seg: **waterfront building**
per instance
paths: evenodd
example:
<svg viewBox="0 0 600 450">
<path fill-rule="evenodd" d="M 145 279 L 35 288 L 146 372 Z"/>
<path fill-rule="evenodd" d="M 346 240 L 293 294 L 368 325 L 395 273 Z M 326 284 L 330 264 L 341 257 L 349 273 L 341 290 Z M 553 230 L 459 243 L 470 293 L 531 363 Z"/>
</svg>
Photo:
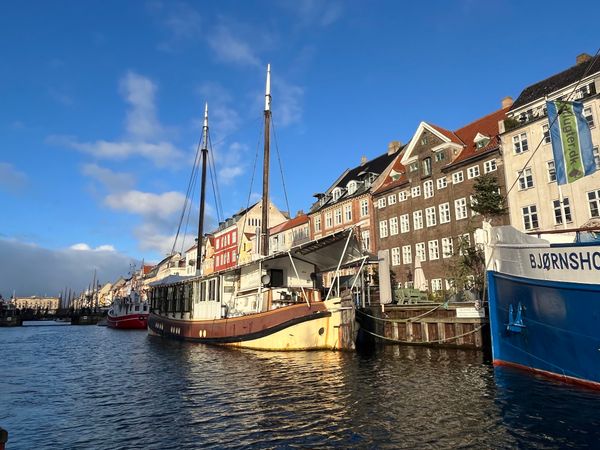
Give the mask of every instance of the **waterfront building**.
<svg viewBox="0 0 600 450">
<path fill-rule="evenodd" d="M 502 108 L 455 131 L 451 131 L 427 122 L 421 122 L 410 141 L 374 186 L 373 199 L 375 234 L 378 249 L 388 253 L 393 280 L 401 287 L 412 287 L 416 258 L 420 260 L 428 288 L 432 291 L 439 291 L 450 288 L 449 266 L 459 248 L 459 243 L 466 245 L 473 244 L 473 231 L 481 226 L 482 218 L 470 209 L 475 180 L 483 174 L 495 174 L 502 191 L 504 178 L 499 142 L 499 121 L 503 120 L 512 102 L 509 97 L 502 101 Z"/>
<path fill-rule="evenodd" d="M 270 229 L 269 233 L 270 239 L 270 244 L 269 248 L 270 254 L 289 250 L 290 248 L 303 243 L 310 239 L 309 230 L 309 217 L 300 210 L 295 217 L 284 222 Z"/>
<path fill-rule="evenodd" d="M 386 169 L 399 153 L 402 147 L 399 142 L 395 141 L 389 144 L 387 152 L 369 161 L 363 156 L 359 165 L 343 172 L 329 188 L 323 193 L 314 194 L 316 200 L 311 207 L 308 215 L 310 223 L 310 235 L 313 240 L 347 228 L 357 227 L 363 248 L 368 251 L 376 251 L 376 246 L 373 241 L 375 235 L 372 208 L 372 188 L 377 179 Z"/>
<path fill-rule="evenodd" d="M 44 296 L 40 297 L 36 296 L 31 296 L 29 297 L 14 297 L 10 303 L 14 305 L 15 308 L 20 309 L 28 309 L 46 311 L 51 314 L 56 313 L 60 306 L 60 297 L 52 297 Z"/>
<path fill-rule="evenodd" d="M 598 125 L 600 109 L 600 57 L 592 58 L 585 53 L 577 57 L 575 65 L 557 74 L 529 86 L 522 91 L 508 112 L 501 129 L 501 139 L 506 171 L 506 181 L 511 224 L 521 231 L 547 230 L 580 227 L 591 219 L 600 217 L 600 171 L 571 183 L 560 186 L 562 199 L 557 185 L 546 106 L 546 100 L 569 99 L 583 102 L 585 117 L 590 126 L 596 164 L 600 170 L 600 157 L 598 147 L 600 140 L 600 130 Z"/>
</svg>

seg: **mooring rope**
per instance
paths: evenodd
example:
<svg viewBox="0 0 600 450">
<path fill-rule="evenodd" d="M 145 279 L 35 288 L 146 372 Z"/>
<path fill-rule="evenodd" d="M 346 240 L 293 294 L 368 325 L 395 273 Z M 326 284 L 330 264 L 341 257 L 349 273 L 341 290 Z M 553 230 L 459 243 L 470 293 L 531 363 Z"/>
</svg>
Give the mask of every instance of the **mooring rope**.
<svg viewBox="0 0 600 450">
<path fill-rule="evenodd" d="M 413 322 L 417 319 L 424 317 L 430 314 L 446 304 L 447 303 L 441 303 L 434 308 L 424 313 L 417 316 L 406 319 L 392 319 L 380 318 L 369 314 L 363 311 L 357 310 L 357 312 L 363 315 L 380 321 L 394 323 L 408 323 Z"/>
<path fill-rule="evenodd" d="M 402 340 L 391 338 L 384 336 L 378 334 L 365 329 L 366 328 L 361 328 L 363 331 L 378 338 L 398 343 L 411 344 L 421 344 L 425 345 L 427 344 L 442 343 L 451 341 L 468 335 L 473 334 L 481 330 L 485 325 L 482 325 L 468 332 L 448 338 L 441 339 L 432 341 L 412 341 Z"/>
</svg>

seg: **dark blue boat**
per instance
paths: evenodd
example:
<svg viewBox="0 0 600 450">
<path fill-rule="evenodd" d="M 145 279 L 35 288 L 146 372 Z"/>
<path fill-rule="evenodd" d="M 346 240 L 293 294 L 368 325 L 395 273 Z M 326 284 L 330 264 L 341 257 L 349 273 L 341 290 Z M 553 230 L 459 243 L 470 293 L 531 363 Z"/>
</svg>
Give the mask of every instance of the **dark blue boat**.
<svg viewBox="0 0 600 450">
<path fill-rule="evenodd" d="M 548 240 L 540 239 L 521 233 L 511 226 L 491 228 L 490 244 L 486 247 L 487 275 L 493 358 L 495 365 L 509 365 L 536 372 L 572 383 L 583 384 L 600 389 L 600 239 L 597 233 L 577 230 L 573 233 L 549 236 Z M 570 236 L 572 243 L 564 242 Z M 551 244 L 549 240 L 561 242 Z"/>
</svg>

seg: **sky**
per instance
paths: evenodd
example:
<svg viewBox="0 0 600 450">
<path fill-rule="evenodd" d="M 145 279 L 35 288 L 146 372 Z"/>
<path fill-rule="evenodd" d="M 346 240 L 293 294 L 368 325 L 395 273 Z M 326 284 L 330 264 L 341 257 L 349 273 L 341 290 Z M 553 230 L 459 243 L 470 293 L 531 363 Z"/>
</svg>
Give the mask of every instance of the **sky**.
<svg viewBox="0 0 600 450">
<path fill-rule="evenodd" d="M 207 195 L 207 232 L 228 216 L 260 198 L 262 161 L 254 157 L 262 152 L 263 113 L 266 64 L 271 63 L 273 124 L 271 168 L 272 199 L 281 210 L 308 211 L 315 193 L 325 191 L 343 170 L 358 165 L 362 155 L 372 158 L 385 152 L 390 141 L 408 142 L 421 120 L 453 130 L 496 110 L 505 96 L 516 98 L 525 87 L 570 67 L 581 52 L 593 54 L 599 49 L 598 2 L 512 1 L 340 1 L 336 0 L 190 1 L 22 1 L 4 2 L 0 22 L 0 295 L 55 295 L 67 286 L 77 290 L 89 285 L 96 269 L 100 282 L 113 281 L 130 270 L 131 264 L 160 261 L 171 249 L 180 250 L 191 246 L 197 225 L 197 185 L 190 219 L 184 218 L 181 234 L 187 237 L 174 243 L 202 125 L 204 103 L 208 101 L 211 144 L 220 195 L 218 204 L 211 190 Z"/>
</svg>

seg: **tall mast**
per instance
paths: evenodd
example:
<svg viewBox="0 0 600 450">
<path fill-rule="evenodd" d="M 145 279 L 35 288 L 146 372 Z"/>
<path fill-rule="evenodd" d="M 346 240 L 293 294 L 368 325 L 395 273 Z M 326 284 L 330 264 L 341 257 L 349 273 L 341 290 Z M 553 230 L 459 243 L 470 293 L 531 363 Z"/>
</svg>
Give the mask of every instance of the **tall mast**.
<svg viewBox="0 0 600 450">
<path fill-rule="evenodd" d="M 265 256 L 269 254 L 268 218 L 269 216 L 269 168 L 270 146 L 270 118 L 271 114 L 270 107 L 271 103 L 270 84 L 270 64 L 268 64 L 267 69 L 264 118 L 265 123 L 264 130 L 264 147 L 263 170 L 263 184 L 262 207 L 261 238 L 262 238 L 261 253 Z"/>
<path fill-rule="evenodd" d="M 208 105 L 206 102 L 205 107 L 201 152 L 202 158 L 202 170 L 201 183 L 200 202 L 199 221 L 197 243 L 196 274 L 201 274 L 203 239 L 204 213 L 205 205 L 205 199 L 206 171 L 208 148 L 207 149 L 208 131 Z"/>
</svg>

